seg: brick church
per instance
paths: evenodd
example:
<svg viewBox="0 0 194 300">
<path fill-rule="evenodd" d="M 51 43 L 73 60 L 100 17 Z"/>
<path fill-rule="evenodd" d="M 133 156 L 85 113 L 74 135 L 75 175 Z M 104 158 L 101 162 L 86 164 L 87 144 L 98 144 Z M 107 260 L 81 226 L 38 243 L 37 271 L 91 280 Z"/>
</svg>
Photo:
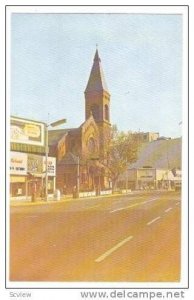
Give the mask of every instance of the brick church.
<svg viewBox="0 0 194 300">
<path fill-rule="evenodd" d="M 92 67 L 88 82 L 85 91 L 85 121 L 77 128 L 54 130 L 49 131 L 49 154 L 56 156 L 57 160 L 56 188 L 61 190 L 64 193 L 72 193 L 75 189 L 78 191 L 96 191 L 97 195 L 101 191 L 106 190 L 111 188 L 111 183 L 108 174 L 108 169 L 106 168 L 104 163 L 108 158 L 107 144 L 110 138 L 111 127 L 110 118 L 110 96 L 104 76 L 100 58 L 97 49 L 96 51 Z"/>
</svg>

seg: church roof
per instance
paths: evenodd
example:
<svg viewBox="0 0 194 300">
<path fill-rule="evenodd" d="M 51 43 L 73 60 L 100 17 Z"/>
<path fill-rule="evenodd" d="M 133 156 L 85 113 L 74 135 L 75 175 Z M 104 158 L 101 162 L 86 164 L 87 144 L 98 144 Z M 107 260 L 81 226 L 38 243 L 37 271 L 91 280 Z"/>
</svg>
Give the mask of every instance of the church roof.
<svg viewBox="0 0 194 300">
<path fill-rule="evenodd" d="M 182 139 L 180 138 L 175 138 L 177 139 L 159 140 L 158 140 L 142 144 L 140 148 L 138 157 L 139 157 L 137 161 L 129 166 L 130 170 L 132 168 L 141 168 L 147 166 L 149 166 L 153 168 L 162 169 L 167 169 L 180 168 L 181 170 L 181 157 Z"/>
<path fill-rule="evenodd" d="M 80 128 L 80 129 L 85 127 L 90 124 L 94 124 L 92 125 L 95 126 L 97 128 L 99 127 L 97 126 L 94 118 L 92 113 L 91 113 L 88 119 L 87 119 L 81 124 L 79 128 Z"/>
<path fill-rule="evenodd" d="M 77 130 L 75 128 L 71 128 L 69 129 L 63 129 L 53 130 L 49 130 L 48 135 L 48 139 L 49 145 L 53 145 L 58 143 L 58 142 L 63 136 L 71 131 Z"/>
<path fill-rule="evenodd" d="M 60 160 L 59 164 L 62 165 L 60 164 L 67 165 L 77 165 L 79 161 L 78 158 L 79 157 L 75 155 L 71 152 L 69 152 L 69 154 L 68 152 L 62 160 Z"/>
<path fill-rule="evenodd" d="M 106 83 L 103 71 L 101 64 L 101 60 L 98 53 L 98 51 L 97 49 L 94 58 L 94 60 L 90 75 L 85 92 L 91 92 L 95 91 L 99 92 L 100 91 L 104 91 L 108 92 L 108 88 Z"/>
</svg>

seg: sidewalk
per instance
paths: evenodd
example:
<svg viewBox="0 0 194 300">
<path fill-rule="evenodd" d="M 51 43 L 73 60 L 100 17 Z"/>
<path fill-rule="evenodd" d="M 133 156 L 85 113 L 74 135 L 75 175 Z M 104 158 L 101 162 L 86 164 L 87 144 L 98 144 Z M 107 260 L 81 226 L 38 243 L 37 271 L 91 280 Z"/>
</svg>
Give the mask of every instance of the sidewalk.
<svg viewBox="0 0 194 300">
<path fill-rule="evenodd" d="M 68 202 L 66 201 L 76 200 L 71 196 L 65 196 L 67 197 L 62 196 L 60 200 L 56 200 L 53 198 L 48 199 L 48 201 L 47 201 L 44 199 L 37 197 L 35 201 L 33 202 L 30 200 L 11 200 L 10 202 L 10 206 L 31 206 L 42 205 L 46 205 L 55 203 Z"/>
<path fill-rule="evenodd" d="M 62 196 L 60 200 L 55 200 L 57 199 L 52 198 L 47 201 L 43 200 L 45 199 L 37 198 L 35 202 L 31 202 L 30 200 L 26 201 L 27 200 L 11 200 L 10 202 L 10 206 L 30 206 L 43 205 L 47 205 L 55 203 L 63 203 L 71 201 L 80 201 L 90 199 L 90 200 L 94 200 L 98 198 L 109 198 L 123 196 L 131 196 L 136 194 L 140 195 L 139 194 L 158 192 L 164 192 L 164 190 L 154 190 L 150 191 L 140 190 L 136 190 L 126 193 L 116 193 L 105 195 L 91 196 L 85 197 L 75 198 L 74 199 L 72 195 Z M 173 190 L 170 191 L 173 192 Z"/>
<path fill-rule="evenodd" d="M 60 200 L 56 200 L 53 198 L 52 200 L 52 198 L 47 201 L 43 200 L 45 199 L 37 198 L 35 202 L 31 202 L 30 200 L 11 200 L 10 202 L 10 206 L 31 206 L 42 205 L 46 205 L 56 203 L 63 203 L 71 201 L 80 201 L 88 199 L 93 200 L 91 199 L 104 198 L 110 198 L 114 197 L 132 195 L 136 193 L 137 193 L 137 191 L 133 191 L 129 193 L 117 193 L 105 195 L 101 195 L 88 197 L 72 198 L 74 197 L 72 195 L 62 196 Z"/>
</svg>

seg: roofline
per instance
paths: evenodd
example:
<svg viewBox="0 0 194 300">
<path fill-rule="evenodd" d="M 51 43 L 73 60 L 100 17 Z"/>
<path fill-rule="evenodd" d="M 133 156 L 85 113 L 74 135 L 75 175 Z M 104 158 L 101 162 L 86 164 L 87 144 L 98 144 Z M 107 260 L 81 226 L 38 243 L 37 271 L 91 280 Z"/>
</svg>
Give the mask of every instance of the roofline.
<svg viewBox="0 0 194 300">
<path fill-rule="evenodd" d="M 37 123 L 41 123 L 42 124 L 47 125 L 45 122 L 41 121 L 39 121 L 31 119 L 20 117 L 15 116 L 11 115 L 10 118 L 11 119 L 12 118 L 20 120 L 29 121 Z"/>
<path fill-rule="evenodd" d="M 48 130 L 50 132 L 54 132 L 59 131 L 57 132 L 61 131 L 65 131 L 76 130 L 80 128 L 78 127 L 74 128 L 70 128 L 56 129 L 52 129 Z"/>
</svg>

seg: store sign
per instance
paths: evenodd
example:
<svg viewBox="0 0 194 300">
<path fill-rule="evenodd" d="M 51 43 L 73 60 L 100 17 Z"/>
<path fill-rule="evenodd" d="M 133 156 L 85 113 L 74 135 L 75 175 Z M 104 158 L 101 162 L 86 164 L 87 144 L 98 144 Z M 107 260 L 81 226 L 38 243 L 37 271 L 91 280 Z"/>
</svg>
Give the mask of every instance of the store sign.
<svg viewBox="0 0 194 300">
<path fill-rule="evenodd" d="M 26 153 L 10 152 L 10 174 L 13 175 L 26 175 L 27 173 L 27 155 Z"/>
<path fill-rule="evenodd" d="M 56 158 L 54 157 L 48 157 L 47 164 L 48 167 L 47 168 L 48 176 L 56 176 Z M 44 157 L 43 160 L 43 172 L 47 171 L 46 170 L 46 157 Z"/>
<path fill-rule="evenodd" d="M 32 173 L 37 173 L 42 174 L 43 172 L 43 157 L 38 155 L 28 154 L 28 164 L 27 162 L 28 167 L 27 168 L 29 173 L 34 174 Z"/>
<path fill-rule="evenodd" d="M 11 119 L 11 123 L 10 130 L 11 130 L 10 135 L 10 139 L 12 143 L 18 143 L 27 144 L 31 145 L 44 146 L 44 124 L 42 123 L 30 121 L 12 117 Z"/>
<path fill-rule="evenodd" d="M 147 169 L 145 170 L 138 170 L 139 176 L 141 179 L 154 179 L 155 177 L 155 172 L 153 170 L 149 170 Z"/>
</svg>

